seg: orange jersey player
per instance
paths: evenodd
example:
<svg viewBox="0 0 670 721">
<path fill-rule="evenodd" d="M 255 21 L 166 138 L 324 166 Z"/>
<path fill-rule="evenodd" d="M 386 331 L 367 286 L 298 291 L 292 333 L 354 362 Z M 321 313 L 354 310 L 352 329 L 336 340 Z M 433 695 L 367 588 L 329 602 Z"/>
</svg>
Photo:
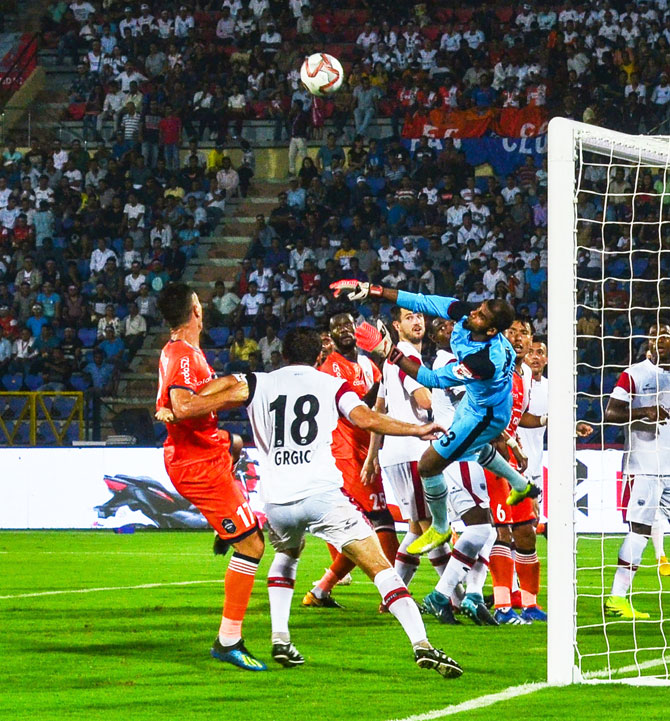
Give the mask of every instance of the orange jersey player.
<svg viewBox="0 0 670 721">
<path fill-rule="evenodd" d="M 218 430 L 217 411 L 234 407 L 246 398 L 241 389 L 248 387 L 233 376 L 216 380 L 199 345 L 199 339 L 202 328 L 202 307 L 196 293 L 185 283 L 169 283 L 161 293 L 158 305 L 171 330 L 171 338 L 162 350 L 159 365 L 159 385 L 157 397 L 157 418 L 169 412 L 175 423 L 168 423 L 168 436 L 164 445 L 164 457 L 166 470 L 177 491 L 197 507 L 220 536 L 235 549 L 225 576 L 225 598 L 220 628 L 210 652 L 213 657 L 251 671 L 265 671 L 266 665 L 248 653 L 241 636 L 242 624 L 252 590 L 256 572 L 264 550 L 264 542 L 255 517 L 239 484 L 232 474 L 231 437 L 227 432 Z M 208 395 L 200 395 L 206 389 Z"/>
<path fill-rule="evenodd" d="M 355 426 L 346 419 L 341 417 L 333 434 L 332 451 L 337 467 L 343 475 L 343 490 L 352 499 L 375 529 L 386 557 L 394 563 L 398 545 L 393 518 L 387 506 L 380 472 L 376 473 L 368 483 L 362 481 L 362 471 L 367 457 L 371 434 Z M 344 313 L 332 317 L 330 323 L 330 333 L 334 348 L 319 368 L 322 372 L 346 380 L 360 398 L 370 406 L 374 403 L 381 374 L 378 368 L 366 357 L 358 355 L 354 333 L 354 321 L 351 315 Z M 334 562 L 303 600 L 303 605 L 336 607 L 340 606 L 331 596 L 331 591 L 335 584 L 343 580 L 354 567 L 353 563 L 341 554 L 332 553 Z"/>
<path fill-rule="evenodd" d="M 512 507 L 505 502 L 510 487 L 504 479 L 490 475 L 487 470 L 487 483 L 493 520 L 497 533 L 497 539 L 491 551 L 489 566 L 493 582 L 495 613 L 495 619 L 502 624 L 520 624 L 547 620 L 546 613 L 536 604 L 540 585 L 540 563 L 537 555 L 535 525 L 537 517 L 536 506 L 530 497 Z M 520 424 L 526 427 L 541 427 L 547 420 L 529 413 L 531 370 L 523 361 L 531 348 L 533 339 L 531 323 L 516 319 L 505 333 L 516 353 L 515 371 L 513 379 L 513 404 L 510 422 L 506 430 L 507 443 L 513 454 L 509 461 L 522 472 L 526 470 L 527 460 L 516 439 L 517 430 Z M 519 598 L 513 599 L 512 589 L 515 568 L 520 587 Z M 512 605 L 522 607 L 522 612 L 518 616 L 512 609 Z M 512 542 L 515 548 L 515 557 L 512 556 Z"/>
<path fill-rule="evenodd" d="M 379 511 L 386 507 L 383 494 L 383 487 L 379 476 L 368 486 L 363 485 L 360 478 L 361 470 L 367 456 L 370 439 L 370 433 L 353 425 L 345 418 L 341 418 L 333 435 L 332 451 L 344 479 L 344 488 L 365 511 Z M 330 354 L 318 369 L 323 372 L 348 381 L 353 389 L 361 399 L 365 399 L 370 392 L 381 380 L 381 371 L 366 357 L 360 357 L 355 361 L 351 361 L 336 350 Z"/>
</svg>

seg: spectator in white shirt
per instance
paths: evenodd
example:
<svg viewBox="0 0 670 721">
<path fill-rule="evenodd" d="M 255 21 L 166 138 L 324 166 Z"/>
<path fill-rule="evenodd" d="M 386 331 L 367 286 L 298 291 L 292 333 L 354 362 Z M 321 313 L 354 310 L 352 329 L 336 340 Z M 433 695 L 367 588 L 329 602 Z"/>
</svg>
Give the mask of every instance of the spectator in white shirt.
<svg viewBox="0 0 670 721">
<path fill-rule="evenodd" d="M 356 45 L 366 51 L 366 52 L 378 43 L 378 37 L 372 26 L 372 22 L 366 21 L 364 26 L 364 30 L 359 34 L 356 41 Z"/>
<path fill-rule="evenodd" d="M 90 272 L 93 274 L 98 274 L 102 272 L 108 259 L 113 257 L 116 261 L 116 255 L 113 250 L 107 247 L 106 239 L 103 237 L 98 240 L 98 246 L 92 253 L 90 259 Z"/>
<path fill-rule="evenodd" d="M 315 257 L 313 252 L 310 248 L 306 248 L 302 239 L 298 239 L 296 246 L 290 253 L 290 269 L 297 272 L 302 272 L 306 259 L 315 262 Z"/>
<path fill-rule="evenodd" d="M 124 282 L 125 287 L 134 294 L 139 294 L 142 284 L 146 282 L 146 276 L 141 271 L 141 265 L 139 261 L 133 261 L 130 272 L 126 276 Z"/>
<path fill-rule="evenodd" d="M 66 164 L 68 160 L 68 152 L 62 148 L 60 139 L 55 139 L 52 144 L 52 156 L 54 167 L 58 170 L 62 171 Z"/>
<path fill-rule="evenodd" d="M 264 262 L 262 258 L 258 258 L 256 262 L 256 268 L 249 276 L 249 282 L 255 282 L 259 291 L 261 294 L 269 294 L 274 275 L 272 269 L 264 266 Z"/>
<path fill-rule="evenodd" d="M 498 262 L 496 258 L 493 257 L 488 260 L 488 267 L 483 276 L 483 282 L 488 292 L 492 295 L 495 293 L 496 286 L 499 281 L 507 282 L 507 276 L 498 266 Z"/>
<path fill-rule="evenodd" d="M 235 19 L 232 17 L 229 6 L 222 9 L 222 16 L 219 20 L 216 27 L 216 35 L 218 39 L 224 42 L 233 42 L 235 38 Z"/>
<path fill-rule="evenodd" d="M 174 32 L 175 38 L 182 40 L 186 39 L 191 31 L 195 28 L 195 21 L 193 16 L 189 12 L 186 6 L 182 5 L 179 10 L 179 14 L 175 17 L 174 28 Z"/>
</svg>

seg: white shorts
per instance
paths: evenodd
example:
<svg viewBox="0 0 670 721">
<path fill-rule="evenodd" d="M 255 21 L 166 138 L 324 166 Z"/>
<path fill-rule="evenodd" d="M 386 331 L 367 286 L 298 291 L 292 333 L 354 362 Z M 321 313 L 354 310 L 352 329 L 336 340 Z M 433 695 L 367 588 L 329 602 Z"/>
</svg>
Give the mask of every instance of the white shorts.
<svg viewBox="0 0 670 721">
<path fill-rule="evenodd" d="M 305 534 L 309 533 L 322 539 L 341 551 L 344 546 L 356 540 L 362 540 L 374 534 L 372 526 L 363 515 L 338 488 L 286 504 L 265 504 L 265 511 L 268 521 L 270 542 L 276 551 L 283 551 L 300 547 Z"/>
<path fill-rule="evenodd" d="M 381 467 L 383 481 L 390 485 L 394 497 L 402 515 L 404 521 L 417 521 L 430 518 L 430 513 L 425 502 L 423 488 L 418 469 L 418 461 L 413 461 Z"/>
<path fill-rule="evenodd" d="M 652 526 L 660 510 L 670 520 L 670 476 L 664 476 L 636 474 L 626 476 L 622 497 L 622 508 L 625 522 Z"/>
<path fill-rule="evenodd" d="M 449 465 L 445 471 L 448 487 L 448 508 L 450 521 L 460 519 L 463 514 L 473 507 L 489 508 L 489 498 L 484 470 L 478 463 L 461 461 Z"/>
</svg>

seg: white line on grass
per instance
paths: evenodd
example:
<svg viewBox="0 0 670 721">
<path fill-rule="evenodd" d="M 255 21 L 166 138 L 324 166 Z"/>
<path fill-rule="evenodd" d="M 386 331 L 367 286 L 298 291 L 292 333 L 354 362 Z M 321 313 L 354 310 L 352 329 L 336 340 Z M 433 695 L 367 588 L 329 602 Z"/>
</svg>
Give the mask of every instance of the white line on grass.
<svg viewBox="0 0 670 721">
<path fill-rule="evenodd" d="M 508 700 L 530 694 L 551 687 L 547 682 L 536 682 L 506 688 L 500 692 L 495 693 L 468 700 L 459 704 L 453 705 L 421 714 L 414 715 L 393 721 L 432 721 L 456 714 L 492 705 L 500 701 Z M 652 660 L 635 665 L 626 666 L 611 670 L 611 674 L 619 674 L 645 670 L 670 662 L 670 657 L 663 659 Z M 610 675 L 610 670 L 604 669 L 584 674 L 584 681 L 606 678 Z"/>
<path fill-rule="evenodd" d="M 78 589 L 67 589 L 7 595 L 0 596 L 0 600 L 16 599 L 58 595 L 77 594 L 82 594 L 100 592 L 146 589 L 163 587 L 180 586 L 203 584 L 222 583 L 224 579 L 213 579 L 209 580 L 182 581 L 176 582 L 153 583 L 130 586 L 101 587 Z"/>
<path fill-rule="evenodd" d="M 597 670 L 590 672 L 585 672 L 583 676 L 585 680 L 598 679 L 607 679 L 610 675 L 615 675 L 645 670 L 659 666 L 663 666 L 670 663 L 670 656 L 640 663 L 617 668 Z M 640 649 L 642 652 L 644 649 Z"/>
<path fill-rule="evenodd" d="M 490 694 L 473 699 L 454 705 L 421 714 L 410 716 L 396 721 L 431 721 L 456 714 L 488 706 L 498 702 L 530 694 L 548 687 L 550 685 L 545 682 L 538 682 L 509 687 L 500 692 Z"/>
</svg>

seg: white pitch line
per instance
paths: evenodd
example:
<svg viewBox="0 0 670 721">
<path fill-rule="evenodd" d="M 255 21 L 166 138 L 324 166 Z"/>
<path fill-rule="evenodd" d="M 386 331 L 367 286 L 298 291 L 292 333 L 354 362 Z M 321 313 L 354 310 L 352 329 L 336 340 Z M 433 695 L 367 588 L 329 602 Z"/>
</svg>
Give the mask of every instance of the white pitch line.
<svg viewBox="0 0 670 721">
<path fill-rule="evenodd" d="M 526 695 L 551 687 L 547 682 L 539 682 L 525 684 L 518 686 L 509 687 L 500 692 L 490 694 L 440 709 L 399 719 L 392 721 L 432 721 L 459 713 L 489 706 L 501 701 L 509 700 Z M 612 674 L 628 673 L 639 670 L 645 670 L 670 663 L 670 656 L 663 659 L 652 660 L 635 665 L 626 666 L 612 670 Z M 584 680 L 588 683 L 590 679 L 607 678 L 611 672 L 605 669 L 584 674 Z M 612 679 L 616 681 L 623 681 L 623 679 Z"/>
<path fill-rule="evenodd" d="M 489 706 L 498 702 L 507 700 L 530 694 L 549 687 L 549 684 L 545 682 L 538 682 L 509 687 L 500 692 L 490 694 L 469 700 L 464 702 L 421 714 L 415 715 L 393 721 L 431 721 L 455 714 Z"/>
<path fill-rule="evenodd" d="M 16 599 L 58 595 L 77 594 L 82 594 L 100 592 L 146 589 L 163 587 L 184 586 L 202 584 L 222 583 L 224 579 L 212 579 L 210 580 L 180 581 L 176 582 L 154 583 L 129 586 L 105 587 L 100 587 L 80 589 L 68 589 L 7 595 L 0 596 L 0 600 Z"/>
<path fill-rule="evenodd" d="M 609 669 L 605 669 L 584 673 L 583 676 L 585 680 L 608 678 L 610 674 L 615 675 L 626 673 L 630 673 L 639 670 L 645 670 L 659 666 L 670 665 L 670 655 L 663 658 L 617 668 Z"/>
</svg>

